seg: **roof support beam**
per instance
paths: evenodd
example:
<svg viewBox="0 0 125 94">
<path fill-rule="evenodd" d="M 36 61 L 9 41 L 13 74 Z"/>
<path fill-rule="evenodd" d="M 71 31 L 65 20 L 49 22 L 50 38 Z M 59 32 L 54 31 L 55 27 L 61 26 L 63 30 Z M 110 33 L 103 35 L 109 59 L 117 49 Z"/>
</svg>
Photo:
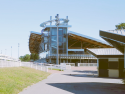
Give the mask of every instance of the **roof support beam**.
<svg viewBox="0 0 125 94">
<path fill-rule="evenodd" d="M 77 40 L 76 42 L 69 46 L 68 48 L 69 48 L 78 42 Z"/>
</svg>

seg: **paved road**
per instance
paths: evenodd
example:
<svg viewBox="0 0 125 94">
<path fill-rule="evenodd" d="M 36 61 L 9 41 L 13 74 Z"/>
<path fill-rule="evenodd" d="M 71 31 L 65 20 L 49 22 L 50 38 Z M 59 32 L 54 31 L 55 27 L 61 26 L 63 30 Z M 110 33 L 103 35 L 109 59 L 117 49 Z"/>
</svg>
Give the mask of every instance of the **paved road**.
<svg viewBox="0 0 125 94">
<path fill-rule="evenodd" d="M 97 77 L 97 71 L 93 70 L 85 70 L 82 68 L 79 70 L 74 68 L 74 70 L 69 70 L 65 71 L 62 73 L 54 73 L 49 76 L 48 77 L 48 78 L 38 83 L 31 86 L 19 93 L 20 94 L 125 94 L 125 85 L 122 84 L 122 79 L 106 78 L 101 78 Z"/>
</svg>

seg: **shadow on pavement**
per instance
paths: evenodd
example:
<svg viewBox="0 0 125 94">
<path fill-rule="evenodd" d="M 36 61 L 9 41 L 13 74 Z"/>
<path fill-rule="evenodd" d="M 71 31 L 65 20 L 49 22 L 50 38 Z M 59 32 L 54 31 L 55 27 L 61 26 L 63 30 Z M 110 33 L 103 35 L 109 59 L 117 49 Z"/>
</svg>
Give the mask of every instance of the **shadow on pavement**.
<svg viewBox="0 0 125 94">
<path fill-rule="evenodd" d="M 74 72 L 81 73 L 90 73 L 97 74 L 99 72 L 95 71 L 91 71 L 85 70 L 81 71 L 77 70 L 72 71 Z"/>
<path fill-rule="evenodd" d="M 106 78 L 111 79 L 125 79 L 123 78 L 118 78 L 106 77 L 98 77 L 97 75 L 89 74 L 76 74 L 72 73 L 74 74 L 63 74 L 63 75 L 76 77 L 84 77 L 97 78 L 101 78 L 108 79 Z"/>
<path fill-rule="evenodd" d="M 121 84 L 104 83 L 91 82 L 87 82 L 83 83 L 84 82 L 81 82 L 77 83 L 47 83 L 47 84 L 60 89 L 70 92 L 74 94 L 125 94 L 125 85 Z"/>
</svg>

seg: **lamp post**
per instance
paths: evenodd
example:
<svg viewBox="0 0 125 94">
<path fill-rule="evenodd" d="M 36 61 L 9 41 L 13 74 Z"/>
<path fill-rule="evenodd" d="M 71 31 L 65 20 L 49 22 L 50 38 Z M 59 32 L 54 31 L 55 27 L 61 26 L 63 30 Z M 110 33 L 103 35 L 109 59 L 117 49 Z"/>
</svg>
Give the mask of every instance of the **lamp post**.
<svg viewBox="0 0 125 94">
<path fill-rule="evenodd" d="M 11 58 L 12 56 L 12 45 L 11 47 Z"/>
<path fill-rule="evenodd" d="M 5 50 L 5 56 L 6 54 L 6 48 Z"/>
<path fill-rule="evenodd" d="M 56 20 L 54 21 L 56 21 L 57 31 L 57 56 L 56 63 L 58 66 L 59 62 L 59 58 L 58 47 L 58 27 L 60 22 L 59 21 L 59 15 L 58 13 L 56 17 L 55 15 Z"/>
<path fill-rule="evenodd" d="M 19 58 L 19 42 L 18 44 L 18 60 Z"/>
</svg>

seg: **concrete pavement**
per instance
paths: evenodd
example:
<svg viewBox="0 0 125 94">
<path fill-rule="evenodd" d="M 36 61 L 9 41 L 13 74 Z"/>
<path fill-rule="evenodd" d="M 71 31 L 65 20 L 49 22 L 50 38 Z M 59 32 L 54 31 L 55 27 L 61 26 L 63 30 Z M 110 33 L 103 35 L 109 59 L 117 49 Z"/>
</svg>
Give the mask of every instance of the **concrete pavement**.
<svg viewBox="0 0 125 94">
<path fill-rule="evenodd" d="M 82 67 L 77 69 L 75 67 L 71 69 L 73 70 L 67 70 L 63 72 L 59 73 L 54 73 L 49 76 L 48 77 L 48 78 L 33 85 L 25 89 L 21 92 L 18 94 L 125 94 L 125 85 L 122 84 L 122 79 L 108 78 L 101 78 L 97 77 L 97 70 L 90 70 L 93 68 L 84 68 Z"/>
</svg>

